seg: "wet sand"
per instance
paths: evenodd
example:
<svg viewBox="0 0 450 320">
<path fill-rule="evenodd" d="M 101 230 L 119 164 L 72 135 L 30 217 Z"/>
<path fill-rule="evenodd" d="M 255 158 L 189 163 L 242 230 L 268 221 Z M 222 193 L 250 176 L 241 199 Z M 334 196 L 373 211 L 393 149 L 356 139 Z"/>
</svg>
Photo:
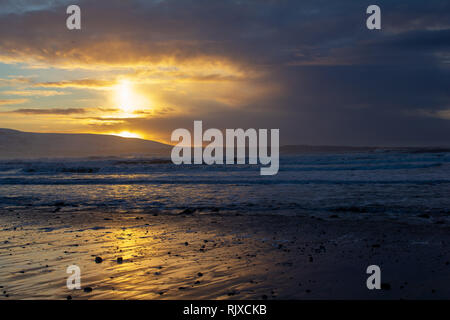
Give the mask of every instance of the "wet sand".
<svg viewBox="0 0 450 320">
<path fill-rule="evenodd" d="M 206 215 L 188 210 L 183 214 L 170 215 L 153 212 L 136 213 L 99 211 L 81 212 L 62 209 L 35 210 L 24 208 L 0 211 L 0 299 L 82 299 L 450 299 L 450 217 L 413 216 L 407 219 L 396 216 L 374 216 L 346 213 L 316 217 L 309 216 L 231 215 L 210 212 Z M 383 290 L 368 290 L 366 286 L 366 268 L 373 264 L 381 266 Z M 67 267 L 74 264 L 81 268 L 81 290 L 70 290 L 66 287 Z M 95 262 L 96 257 L 101 257 L 102 263 Z"/>
</svg>

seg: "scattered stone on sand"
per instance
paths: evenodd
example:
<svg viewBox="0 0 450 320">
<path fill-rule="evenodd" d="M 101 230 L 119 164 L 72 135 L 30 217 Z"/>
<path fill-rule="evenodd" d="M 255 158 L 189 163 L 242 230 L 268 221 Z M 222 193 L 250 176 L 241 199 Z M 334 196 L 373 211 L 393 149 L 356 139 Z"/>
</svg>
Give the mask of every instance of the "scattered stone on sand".
<svg viewBox="0 0 450 320">
<path fill-rule="evenodd" d="M 204 275 L 200 272 L 196 275 L 198 275 L 198 277 L 202 277 Z"/>
<path fill-rule="evenodd" d="M 88 293 L 92 292 L 93 289 L 90 287 L 86 287 L 82 290 L 84 290 L 84 292 Z"/>
<path fill-rule="evenodd" d="M 123 258 L 122 257 L 118 257 L 117 259 L 117 263 L 121 264 L 123 262 Z"/>
<path fill-rule="evenodd" d="M 96 257 L 95 260 L 96 263 L 102 263 L 103 261 L 104 260 L 100 257 Z"/>
</svg>

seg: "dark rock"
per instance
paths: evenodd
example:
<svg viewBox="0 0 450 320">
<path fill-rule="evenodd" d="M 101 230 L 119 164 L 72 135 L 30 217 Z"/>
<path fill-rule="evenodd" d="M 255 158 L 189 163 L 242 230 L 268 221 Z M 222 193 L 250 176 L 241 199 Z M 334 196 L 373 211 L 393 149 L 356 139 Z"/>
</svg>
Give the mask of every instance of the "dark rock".
<svg viewBox="0 0 450 320">
<path fill-rule="evenodd" d="M 384 290 L 389 290 L 391 289 L 391 285 L 388 283 L 381 283 L 381 289 Z"/>
<path fill-rule="evenodd" d="M 96 257 L 95 260 L 96 263 L 102 263 L 103 261 L 104 260 L 100 257 Z"/>
<path fill-rule="evenodd" d="M 86 287 L 82 290 L 84 290 L 84 292 L 88 293 L 92 292 L 93 289 L 90 287 Z"/>
<path fill-rule="evenodd" d="M 69 295 L 65 298 L 68 300 L 72 300 L 72 296 Z"/>
<path fill-rule="evenodd" d="M 121 264 L 123 262 L 123 258 L 122 257 L 118 257 L 117 259 L 117 263 Z"/>
<path fill-rule="evenodd" d="M 202 277 L 204 275 L 200 272 L 196 275 L 198 275 L 198 277 Z"/>
<path fill-rule="evenodd" d="M 187 208 L 185 209 L 181 212 L 178 214 L 183 215 L 190 215 L 194 213 L 195 213 L 196 209 L 194 208 Z"/>
</svg>

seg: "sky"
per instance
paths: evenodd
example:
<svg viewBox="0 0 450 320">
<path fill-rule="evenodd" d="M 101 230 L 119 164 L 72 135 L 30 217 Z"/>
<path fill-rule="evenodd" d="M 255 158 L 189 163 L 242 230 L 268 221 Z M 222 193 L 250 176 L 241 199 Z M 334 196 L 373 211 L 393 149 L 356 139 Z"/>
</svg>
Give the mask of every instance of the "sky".
<svg viewBox="0 0 450 320">
<path fill-rule="evenodd" d="M 178 128 L 193 129 L 193 120 L 202 120 L 204 128 L 280 129 L 280 144 L 386 146 L 450 146 L 450 2 L 437 0 L 424 1 L 404 0 L 387 1 L 281 0 L 218 1 L 214 0 L 142 0 L 50 1 L 0 0 L 0 127 L 33 132 L 93 133 L 112 134 L 170 142 L 171 132 Z M 366 7 L 376 3 L 381 9 L 381 30 L 369 30 L 366 26 Z M 81 30 L 67 30 L 66 7 L 76 3 L 81 9 Z"/>
</svg>

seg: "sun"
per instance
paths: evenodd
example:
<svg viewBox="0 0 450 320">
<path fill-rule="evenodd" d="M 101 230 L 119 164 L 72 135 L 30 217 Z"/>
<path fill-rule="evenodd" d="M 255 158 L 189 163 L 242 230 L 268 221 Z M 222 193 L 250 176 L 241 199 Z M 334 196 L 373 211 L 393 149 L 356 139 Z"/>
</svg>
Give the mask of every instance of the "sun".
<svg viewBox="0 0 450 320">
<path fill-rule="evenodd" d="M 130 132 L 128 131 L 122 131 L 122 132 L 114 134 L 113 135 L 119 136 L 125 138 L 138 138 L 142 139 L 142 136 L 138 135 L 140 134 Z"/>
<path fill-rule="evenodd" d="M 134 110 L 132 92 L 131 84 L 126 80 L 122 80 L 117 89 L 118 93 L 119 106 L 121 110 L 122 110 L 126 113 L 132 113 Z"/>
<path fill-rule="evenodd" d="M 151 110 L 153 107 L 150 99 L 147 94 L 144 95 L 140 92 L 136 90 L 133 85 L 133 82 L 127 79 L 122 79 L 117 85 L 115 89 L 116 103 L 117 107 L 127 116 L 134 116 L 134 113 L 139 110 Z"/>
</svg>

